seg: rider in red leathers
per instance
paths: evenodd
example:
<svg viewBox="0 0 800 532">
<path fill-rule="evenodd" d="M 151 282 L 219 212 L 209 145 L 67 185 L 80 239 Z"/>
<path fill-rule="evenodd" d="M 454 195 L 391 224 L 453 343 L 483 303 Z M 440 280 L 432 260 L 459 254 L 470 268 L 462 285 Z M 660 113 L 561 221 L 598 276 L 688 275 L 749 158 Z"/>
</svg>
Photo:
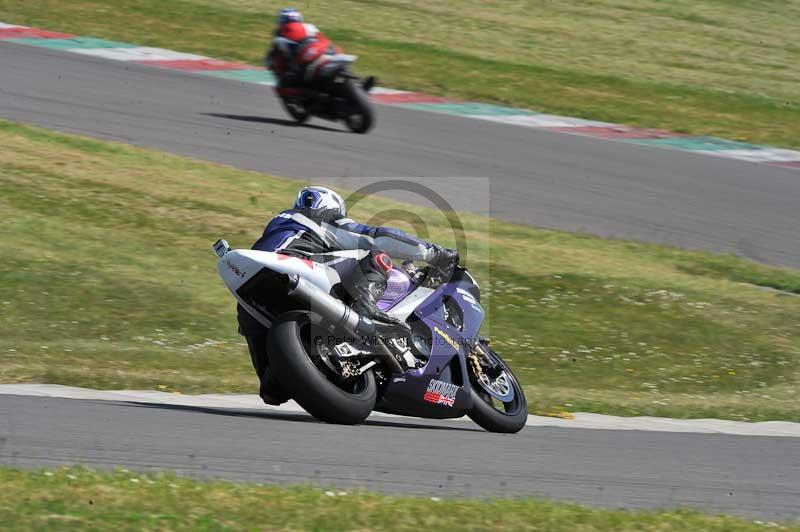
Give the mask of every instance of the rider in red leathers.
<svg viewBox="0 0 800 532">
<path fill-rule="evenodd" d="M 312 79 L 317 69 L 324 64 L 326 55 L 338 52 L 331 41 L 323 35 L 315 25 L 304 23 L 302 15 L 299 11 L 292 9 L 283 9 L 279 14 L 276 28 L 271 48 L 266 59 L 267 68 L 273 71 L 278 81 L 277 91 L 282 97 L 291 96 L 301 91 L 306 81 Z"/>
</svg>

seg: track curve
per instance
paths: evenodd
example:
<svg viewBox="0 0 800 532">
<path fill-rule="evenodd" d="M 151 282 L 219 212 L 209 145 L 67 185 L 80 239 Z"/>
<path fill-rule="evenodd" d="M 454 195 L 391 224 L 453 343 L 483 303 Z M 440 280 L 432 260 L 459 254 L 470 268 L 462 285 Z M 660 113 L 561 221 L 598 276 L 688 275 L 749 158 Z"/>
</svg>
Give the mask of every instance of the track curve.
<svg viewBox="0 0 800 532">
<path fill-rule="evenodd" d="M 448 198 L 456 209 L 478 211 L 511 221 L 608 236 L 738 254 L 758 261 L 800 267 L 800 243 L 794 231 L 800 223 L 800 176 L 796 171 L 755 164 L 525 128 L 459 117 L 380 106 L 376 130 L 365 136 L 349 134 L 336 125 L 316 121 L 308 127 L 298 127 L 289 121 L 266 87 L 0 41 L 0 117 L 76 133 L 152 147 L 194 157 L 295 178 L 307 178 L 357 187 L 365 181 L 361 177 L 420 177 Z"/>
<path fill-rule="evenodd" d="M 416 420 L 407 418 L 373 419 L 358 427 L 324 425 L 303 414 L 297 414 L 127 402 L 12 396 L 0 399 L 0 463 L 22 467 L 82 464 L 100 468 L 119 466 L 140 470 L 169 469 L 187 475 L 259 482 L 298 483 L 442 496 L 509 496 L 532 495 L 598 506 L 647 509 L 682 506 L 759 518 L 787 520 L 800 518 L 800 439 L 795 438 L 528 427 L 517 435 L 490 434 L 469 423 Z"/>
<path fill-rule="evenodd" d="M 479 210 L 510 221 L 738 254 L 764 262 L 800 266 L 800 244 L 794 230 L 800 223 L 800 178 L 795 171 L 429 113 L 380 107 L 378 128 L 369 136 L 350 135 L 323 123 L 298 128 L 289 122 L 264 87 L 0 42 L 0 117 L 65 131 L 131 143 L 218 162 L 298 178 L 312 178 L 358 186 L 360 177 L 423 176 L 462 210 Z M 332 484 L 398 492 L 475 495 L 537 495 L 609 507 L 650 508 L 679 505 L 775 519 L 800 518 L 800 444 L 794 438 L 779 438 L 528 427 L 518 436 L 491 435 L 461 424 L 378 420 L 357 428 L 322 425 L 303 415 L 258 414 L 213 409 L 6 396 L 0 402 L 0 462 L 22 466 L 80 463 L 98 466 L 122 465 L 139 469 L 167 468 L 188 474 L 248 480 Z M 488 190 L 476 178 L 490 178 Z"/>
</svg>

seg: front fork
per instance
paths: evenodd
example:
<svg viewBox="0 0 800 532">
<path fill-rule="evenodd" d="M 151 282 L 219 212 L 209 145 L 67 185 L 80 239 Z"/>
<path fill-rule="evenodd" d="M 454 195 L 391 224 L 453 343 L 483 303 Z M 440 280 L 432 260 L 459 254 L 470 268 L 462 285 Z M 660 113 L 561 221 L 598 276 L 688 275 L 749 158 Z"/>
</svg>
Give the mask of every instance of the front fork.
<svg viewBox="0 0 800 532">
<path fill-rule="evenodd" d="M 491 379 L 497 378 L 503 371 L 501 367 L 493 361 L 486 351 L 489 344 L 488 338 L 479 337 L 478 341 L 468 355 L 471 367 L 475 375 L 479 380 L 485 375 Z"/>
</svg>

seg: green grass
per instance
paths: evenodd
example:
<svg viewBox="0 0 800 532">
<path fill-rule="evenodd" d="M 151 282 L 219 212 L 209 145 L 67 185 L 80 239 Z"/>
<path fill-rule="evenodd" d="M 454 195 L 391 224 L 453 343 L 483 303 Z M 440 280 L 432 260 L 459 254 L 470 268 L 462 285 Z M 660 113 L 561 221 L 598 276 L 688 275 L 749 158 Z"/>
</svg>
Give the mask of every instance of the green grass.
<svg viewBox="0 0 800 532">
<path fill-rule="evenodd" d="M 211 243 L 223 236 L 236 247 L 250 247 L 270 217 L 291 203 L 299 183 L 140 149 L 0 121 L 0 235 L 4 244 L 0 275 L 0 383 L 43 382 L 111 389 L 158 389 L 183 392 L 255 392 L 256 384 L 243 341 L 237 334 L 233 301 L 217 277 Z M 585 411 L 632 415 L 800 421 L 798 386 L 800 378 L 800 296 L 800 272 L 755 264 L 738 258 L 525 227 L 474 216 L 464 216 L 467 262 L 481 283 L 490 318 L 486 329 L 498 351 L 508 358 L 522 380 L 533 412 Z M 401 221 L 418 214 L 432 240 L 452 245 L 452 233 L 443 214 L 377 198 L 359 203 L 351 214 L 358 219 L 414 229 Z M 754 285 L 774 287 L 782 291 L 768 291 Z"/>
<path fill-rule="evenodd" d="M 800 3 L 796 0 L 741 1 L 737 0 L 583 0 L 486 2 L 481 0 L 449 0 L 434 2 L 419 0 L 340 0 L 333 2 L 306 2 L 298 7 L 348 51 L 361 55 L 359 70 L 377 74 L 386 85 L 475 100 L 497 102 L 543 111 L 702 135 L 714 135 L 743 141 L 800 147 L 800 49 L 796 37 L 800 32 Z M 253 0 L 74 0 L 56 5 L 46 0 L 0 0 L 0 20 L 81 34 L 177 49 L 259 64 L 280 2 Z"/>
<path fill-rule="evenodd" d="M 0 520 L 6 530 L 184 530 L 195 531 L 246 530 L 418 530 L 422 528 L 444 530 L 541 530 L 569 532 L 655 530 L 666 532 L 699 530 L 727 532 L 769 529 L 790 530 L 794 526 L 749 521 L 733 517 L 705 515 L 695 511 L 681 510 L 642 512 L 591 509 L 573 504 L 551 503 L 532 499 L 492 500 L 487 501 L 386 496 L 361 492 L 329 491 L 307 487 L 279 487 L 190 480 L 169 474 L 139 474 L 121 470 L 103 473 L 84 468 L 24 471 L 0 467 Z"/>
</svg>

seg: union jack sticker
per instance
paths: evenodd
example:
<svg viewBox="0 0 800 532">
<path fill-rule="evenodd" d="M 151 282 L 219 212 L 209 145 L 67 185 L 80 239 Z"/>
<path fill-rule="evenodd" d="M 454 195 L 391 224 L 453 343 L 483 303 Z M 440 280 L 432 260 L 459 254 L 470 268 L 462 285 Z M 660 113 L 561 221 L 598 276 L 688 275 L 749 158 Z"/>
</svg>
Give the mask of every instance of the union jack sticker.
<svg viewBox="0 0 800 532">
<path fill-rule="evenodd" d="M 430 403 L 443 405 L 449 407 L 454 406 L 455 399 L 458 388 L 456 385 L 435 379 L 431 379 L 427 389 L 423 397 L 423 400 Z"/>
</svg>

